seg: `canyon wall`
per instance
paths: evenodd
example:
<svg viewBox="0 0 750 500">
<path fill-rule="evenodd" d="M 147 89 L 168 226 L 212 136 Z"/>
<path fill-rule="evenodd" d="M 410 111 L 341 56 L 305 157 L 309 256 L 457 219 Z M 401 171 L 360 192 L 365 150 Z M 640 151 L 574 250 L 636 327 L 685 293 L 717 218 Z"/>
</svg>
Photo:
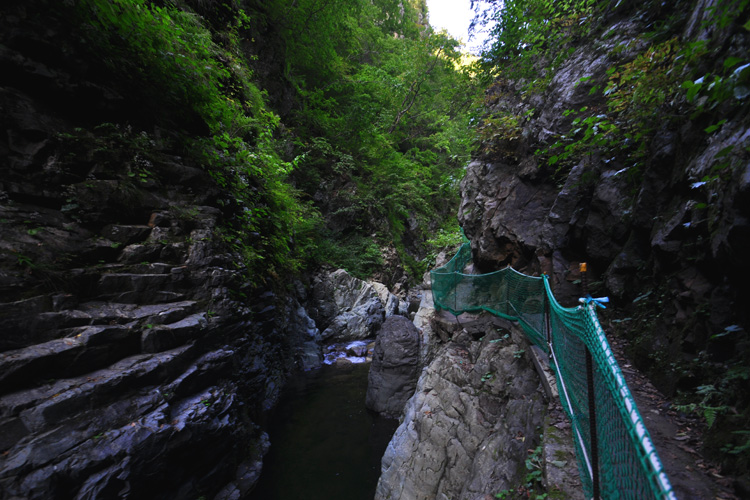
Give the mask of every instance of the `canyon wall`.
<svg viewBox="0 0 750 500">
<path fill-rule="evenodd" d="M 744 61 L 748 44 L 747 31 L 737 21 L 719 28 L 706 2 L 692 2 L 688 5 L 627 7 L 607 11 L 588 37 L 571 40 L 564 63 L 554 64 L 541 54 L 532 77 L 521 78 L 505 72 L 486 93 L 488 112 L 479 131 L 484 140 L 462 183 L 462 202 L 459 217 L 482 273 L 510 265 L 529 274 L 549 273 L 554 292 L 564 306 L 574 306 L 582 293 L 579 262 L 587 262 L 591 294 L 611 297 L 610 307 L 601 314 L 607 332 L 629 340 L 629 354 L 667 395 L 694 396 L 704 386 L 714 391 L 702 404 L 724 407 L 718 418 L 729 426 L 712 432 L 723 434 L 721 442 L 737 442 L 727 429 L 745 428 L 748 402 L 737 382 L 749 374 L 748 310 L 750 266 L 744 257 L 750 250 L 750 138 Z M 720 98 L 697 89 L 710 79 L 735 91 Z M 695 46 L 702 47 L 711 58 L 690 55 Z M 689 57 L 698 68 L 683 65 Z M 706 73 L 693 83 L 691 75 Z M 718 453 L 718 442 L 708 446 Z M 685 92 L 695 86 L 695 96 Z"/>
</svg>

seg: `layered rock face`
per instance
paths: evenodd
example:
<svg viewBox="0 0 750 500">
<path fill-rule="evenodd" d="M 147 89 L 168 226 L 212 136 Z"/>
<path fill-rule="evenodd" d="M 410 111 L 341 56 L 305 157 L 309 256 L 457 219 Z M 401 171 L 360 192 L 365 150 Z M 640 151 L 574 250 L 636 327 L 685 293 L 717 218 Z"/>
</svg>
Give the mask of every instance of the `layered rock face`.
<svg viewBox="0 0 750 500">
<path fill-rule="evenodd" d="M 24 298 L 0 304 L 3 351 L 0 355 L 0 485 L 5 497 L 47 498 L 51 495 L 69 498 L 90 498 L 103 496 L 193 498 L 197 492 L 217 492 L 223 484 L 230 484 L 224 493 L 248 490 L 257 475 L 266 440 L 254 422 L 273 402 L 296 355 L 300 368 L 321 364 L 314 323 L 294 299 L 285 302 L 268 293 L 254 296 L 251 307 L 232 298 L 240 285 L 232 256 L 215 239 L 220 212 L 209 206 L 186 205 L 193 200 L 176 194 L 163 198 L 160 190 L 131 185 L 134 196 L 149 197 L 154 204 L 136 207 L 146 212 L 142 218 L 93 216 L 91 210 L 79 212 L 91 218 L 84 228 L 58 207 L 40 206 L 24 196 L 12 177 L 2 187 L 13 191 L 2 205 L 6 264 L 2 292 L 4 299 Z M 6 260 L 23 254 L 30 262 L 13 265 Z M 175 208 L 194 211 L 194 217 L 183 219 Z M 97 207 L 107 211 L 111 205 L 103 199 Z M 211 183 L 187 168 L 200 182 Z M 55 261 L 70 256 L 71 264 Z"/>
<path fill-rule="evenodd" d="M 363 339 L 374 337 L 387 317 L 394 315 L 405 315 L 407 304 L 388 291 L 384 284 L 373 282 L 366 282 L 348 274 L 345 270 L 340 269 L 332 272 L 321 271 L 312 280 L 312 294 L 309 307 L 311 315 L 322 332 L 321 339 L 332 342 Z"/>
<path fill-rule="evenodd" d="M 5 275 L 3 297 L 29 297 L 0 305 L 4 352 L 0 353 L 0 484 L 6 497 L 47 498 L 51 495 L 70 498 L 89 498 L 105 496 L 193 498 L 197 492 L 216 492 L 228 483 L 225 493 L 248 491 L 259 471 L 260 459 L 268 443 L 254 421 L 274 402 L 296 355 L 300 368 L 313 366 L 321 364 L 314 324 L 294 298 L 284 302 L 269 292 L 253 298 L 252 307 L 232 299 L 239 285 L 232 257 L 215 241 L 218 210 L 202 206 L 194 207 L 196 218 L 185 222 L 168 209 L 188 202 L 178 196 L 159 200 L 140 226 L 109 218 L 93 219 L 85 230 L 60 210 L 39 206 L 11 195 L 2 208 L 6 220 L 3 243 L 14 242 L 14 250 L 35 260 L 28 266 L 16 266 L 17 272 Z M 50 262 L 36 253 L 52 247 L 59 257 L 69 252 L 78 260 L 75 267 L 42 268 Z M 36 232 L 30 236 L 26 219 L 33 219 Z M 93 251 L 99 263 L 85 260 L 87 251 Z M 305 344 L 314 342 L 312 354 Z M 66 238 L 70 231 L 79 238 Z"/>
<path fill-rule="evenodd" d="M 548 76 L 549 85 L 541 92 L 523 90 L 528 82 L 502 80 L 487 92 L 491 112 L 518 118 L 518 129 L 510 138 L 470 164 L 462 184 L 462 203 L 459 218 L 473 246 L 475 260 L 485 273 L 509 264 L 528 273 L 549 272 L 555 293 L 564 305 L 572 305 L 580 293 L 578 263 L 587 260 L 594 294 L 609 295 L 634 334 L 636 361 L 643 369 L 661 363 L 653 374 L 663 391 L 694 387 L 698 367 L 664 370 L 669 364 L 691 360 L 707 347 L 723 361 L 738 353 L 714 343 L 709 346 L 709 338 L 731 325 L 748 325 L 747 307 L 750 266 L 741 256 L 750 252 L 750 168 L 741 151 L 749 145 L 747 105 L 724 121 L 717 133 L 707 134 L 706 114 L 695 120 L 681 107 L 685 100 L 671 104 L 680 117 L 663 120 L 648 142 L 647 154 L 637 161 L 621 162 L 614 154 L 593 146 L 569 167 L 550 166 L 546 156 L 537 154 L 562 137 L 573 138 L 571 122 L 580 110 L 601 110 L 597 119 L 612 119 L 601 92 L 617 65 L 627 64 L 652 45 L 642 33 L 650 29 L 639 21 L 613 18 L 601 38 L 582 41 L 565 63 Z M 733 51 L 747 41 L 729 29 L 717 33 L 701 32 L 700 21 L 711 18 L 703 2 L 697 2 L 678 36 L 685 42 L 719 35 Z M 655 20 L 644 14 L 644 23 Z"/>
<path fill-rule="evenodd" d="M 469 500 L 489 498 L 522 482 L 528 450 L 538 445 L 546 407 L 538 376 L 526 359 L 522 340 L 496 328 L 490 323 L 481 341 L 475 341 L 465 330 L 437 348 L 434 358 L 421 374 L 415 393 L 406 405 L 404 418 L 385 452 L 382 463 L 382 474 L 377 488 L 376 499 L 427 500 L 448 498 Z"/>
<path fill-rule="evenodd" d="M 95 134 L 78 128 L 123 117 L 135 108 L 106 83 L 106 74 L 88 81 L 90 66 L 70 50 L 64 25 L 18 3 L 4 13 L 0 22 L 0 122 L 0 219 L 0 472 L 1 498 L 195 498 L 202 495 L 233 499 L 251 489 L 269 442 L 256 423 L 274 402 L 289 370 L 320 365 L 317 329 L 296 298 L 276 296 L 269 288 L 245 286 L 237 263 L 242 261 L 227 245 L 222 230 L 227 213 L 226 194 L 203 169 L 162 146 L 159 137 L 170 133 L 155 126 L 147 133 L 108 123 L 95 128 Z"/>
</svg>

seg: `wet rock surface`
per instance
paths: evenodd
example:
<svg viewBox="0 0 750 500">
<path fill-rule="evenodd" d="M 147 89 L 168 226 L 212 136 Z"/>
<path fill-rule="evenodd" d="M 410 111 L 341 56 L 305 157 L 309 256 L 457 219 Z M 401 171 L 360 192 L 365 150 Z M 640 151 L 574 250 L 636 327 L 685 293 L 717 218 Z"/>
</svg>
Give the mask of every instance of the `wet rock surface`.
<svg viewBox="0 0 750 500">
<path fill-rule="evenodd" d="M 402 412 L 406 402 L 414 392 L 419 371 L 419 332 L 410 320 L 402 316 L 391 316 L 385 321 L 376 338 L 372 361 L 369 372 L 368 387 L 365 404 L 370 409 L 390 418 L 398 418 Z"/>
<path fill-rule="evenodd" d="M 29 3 L 10 2 L 0 19 L 0 127 L 0 318 L 0 498 L 237 498 L 247 494 L 257 478 L 269 440 L 258 425 L 264 412 L 273 405 L 289 371 L 320 366 L 319 332 L 295 293 L 280 297 L 270 287 L 245 285 L 238 263 L 243 261 L 226 243 L 221 229 L 233 215 L 224 191 L 205 170 L 157 138 L 170 135 L 151 122 L 135 120 L 150 132 L 113 123 L 139 108 L 119 95 L 104 68 L 90 68 L 60 20 Z M 148 158 L 139 155 L 138 142 L 148 138 Z M 80 132 L 98 126 L 102 137 Z"/>
</svg>

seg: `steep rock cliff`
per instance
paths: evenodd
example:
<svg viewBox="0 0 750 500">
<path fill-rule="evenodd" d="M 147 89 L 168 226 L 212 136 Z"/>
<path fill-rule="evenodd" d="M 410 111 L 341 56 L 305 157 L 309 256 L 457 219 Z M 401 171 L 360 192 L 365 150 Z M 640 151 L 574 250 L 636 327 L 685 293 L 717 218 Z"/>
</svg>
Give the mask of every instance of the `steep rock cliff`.
<svg viewBox="0 0 750 500">
<path fill-rule="evenodd" d="M 538 83 L 505 75 L 487 91 L 488 114 L 483 126 L 483 152 L 470 164 L 462 185 L 462 204 L 459 217 L 473 248 L 475 261 L 485 273 L 509 265 L 529 273 L 550 273 L 554 291 L 564 305 L 572 305 L 581 292 L 578 263 L 588 261 L 592 293 L 611 296 L 613 306 L 603 316 L 611 333 L 630 339 L 630 353 L 638 366 L 650 373 L 662 391 L 691 393 L 709 385 L 714 392 L 702 405 L 729 404 L 746 416 L 748 401 L 736 383 L 750 372 L 747 333 L 750 266 L 743 257 L 750 249 L 750 170 L 747 153 L 750 142 L 748 108 L 744 91 L 744 65 L 732 72 L 720 66 L 745 64 L 748 36 L 738 19 L 719 28 L 706 2 L 682 2 L 679 7 L 627 6 L 608 12 L 588 38 L 570 41 L 570 54 L 561 65 L 546 67 L 550 60 L 537 61 Z M 693 59 L 704 73 L 724 71 L 734 87 L 734 96 L 713 104 L 714 96 L 698 93 L 689 100 L 678 87 L 694 70 L 680 65 L 690 53 L 677 48 L 701 45 L 713 59 Z M 748 420 L 725 407 L 718 417 L 727 423 L 721 443 L 732 441 L 728 429 L 745 429 Z M 633 93 L 656 90 L 670 96 L 671 102 L 643 105 Z M 634 117 L 649 123 L 649 136 L 633 138 L 622 131 L 635 130 Z M 703 77 L 682 87 L 702 85 Z M 667 24 L 671 32 L 658 33 Z M 628 104 L 620 109 L 617 98 Z M 735 461 L 725 463 L 733 470 Z"/>
<path fill-rule="evenodd" d="M 3 7 L 0 34 L 0 210 L 2 221 L 0 248 L 0 498 L 194 498 L 201 495 L 235 498 L 252 488 L 269 441 L 258 424 L 276 399 L 288 371 L 312 363 L 305 346 L 317 331 L 293 294 L 280 295 L 270 286 L 251 286 L 243 280 L 242 259 L 225 233 L 226 222 L 236 211 L 230 192 L 215 181 L 197 160 L 187 158 L 171 139 L 189 129 L 200 134 L 204 127 L 191 113 L 175 113 L 166 104 L 141 101 L 142 92 L 129 93 L 102 63 L 83 54 L 64 21 L 32 3 L 13 2 Z M 163 127 L 173 119 L 181 120 L 175 131 Z"/>
</svg>

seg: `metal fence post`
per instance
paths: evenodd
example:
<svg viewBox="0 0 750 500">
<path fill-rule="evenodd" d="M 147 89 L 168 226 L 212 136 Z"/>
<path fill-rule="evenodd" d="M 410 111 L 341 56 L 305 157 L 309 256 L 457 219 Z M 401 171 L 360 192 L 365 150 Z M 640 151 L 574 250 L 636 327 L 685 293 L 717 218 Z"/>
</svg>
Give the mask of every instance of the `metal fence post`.
<svg viewBox="0 0 750 500">
<path fill-rule="evenodd" d="M 587 345 L 585 355 L 586 365 L 589 412 L 590 436 L 592 471 L 592 478 L 593 496 L 594 500 L 599 500 L 600 496 L 599 471 L 598 442 L 596 412 L 595 389 L 593 371 L 593 362 L 590 350 Z M 585 298 L 589 293 L 588 288 L 587 265 L 584 261 L 580 266 L 581 280 L 582 290 Z M 588 303 L 583 305 L 588 308 Z"/>
<path fill-rule="evenodd" d="M 544 321 L 546 337 L 548 345 L 550 347 L 552 342 L 551 335 L 551 330 L 550 307 L 550 299 L 547 293 L 547 288 L 545 285 L 544 290 Z M 549 276 L 546 274 L 544 274 L 544 283 L 549 283 Z M 551 352 L 551 346 L 550 349 Z"/>
</svg>

